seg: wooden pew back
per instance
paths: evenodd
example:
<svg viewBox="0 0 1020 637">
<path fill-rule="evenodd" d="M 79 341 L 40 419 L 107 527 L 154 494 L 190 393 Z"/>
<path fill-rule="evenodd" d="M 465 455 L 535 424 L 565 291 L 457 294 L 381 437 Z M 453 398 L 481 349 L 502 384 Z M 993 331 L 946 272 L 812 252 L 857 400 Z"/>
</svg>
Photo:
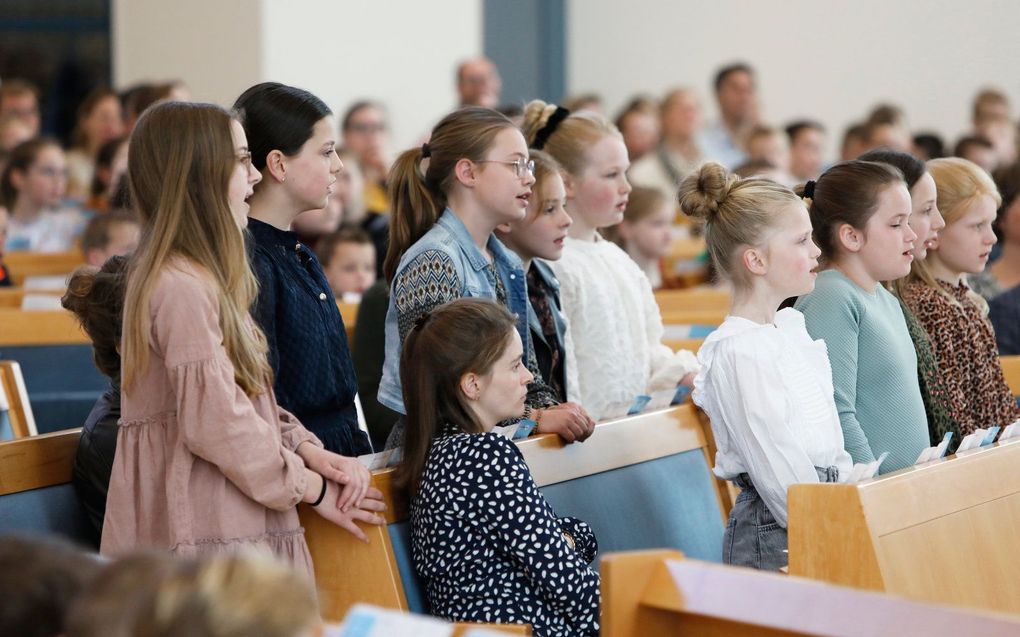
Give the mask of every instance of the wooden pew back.
<svg viewBox="0 0 1020 637">
<path fill-rule="evenodd" d="M 999 360 L 1007 383 L 1014 396 L 1020 396 L 1020 356 L 1001 356 Z"/>
<path fill-rule="evenodd" d="M 20 366 L 16 361 L 6 361 L 0 360 L 0 390 L 3 394 L 0 407 L 5 413 L 12 438 L 19 438 L 36 435 L 38 431 Z"/>
<path fill-rule="evenodd" d="M 676 551 L 650 551 L 610 555 L 602 562 L 602 637 L 634 637 L 650 635 L 696 635 L 703 637 L 781 636 L 920 635 L 935 637 L 962 635 L 1002 636 L 1019 634 L 1020 618 L 953 609 L 903 600 L 886 595 L 835 586 L 800 578 L 686 560 Z"/>
<path fill-rule="evenodd" d="M 1020 441 L 1011 440 L 919 466 L 908 468 L 857 484 L 797 484 L 789 488 L 789 539 L 790 573 L 845 585 L 894 593 L 917 600 L 1020 613 L 1020 551 L 1015 550 L 1020 524 Z"/>
<path fill-rule="evenodd" d="M 58 253 L 46 253 L 15 251 L 5 254 L 4 260 L 11 273 L 14 284 L 18 286 L 23 285 L 25 278 L 36 276 L 53 276 L 70 274 L 79 266 L 84 264 L 83 254 L 78 250 Z"/>
<path fill-rule="evenodd" d="M 710 560 L 720 561 L 724 514 L 721 494 L 711 472 L 703 430 L 694 407 L 687 405 L 672 409 L 599 424 L 594 435 L 582 444 L 566 445 L 555 435 L 538 436 L 518 443 L 535 480 L 558 515 L 571 515 L 588 521 L 597 535 L 602 552 L 664 545 L 687 549 Z M 365 545 L 305 507 L 298 507 L 314 561 L 324 617 L 339 618 L 356 602 L 424 613 L 425 597 L 411 564 L 407 502 L 392 487 L 392 469 L 374 472 L 373 484 L 383 492 L 389 506 L 386 516 L 389 526 L 365 529 L 371 541 Z"/>
</svg>

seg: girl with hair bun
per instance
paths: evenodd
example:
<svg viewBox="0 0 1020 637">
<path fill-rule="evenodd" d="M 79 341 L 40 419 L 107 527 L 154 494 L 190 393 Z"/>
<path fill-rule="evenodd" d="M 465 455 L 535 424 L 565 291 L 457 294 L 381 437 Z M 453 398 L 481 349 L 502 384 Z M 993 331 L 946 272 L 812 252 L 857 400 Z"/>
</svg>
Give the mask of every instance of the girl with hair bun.
<svg viewBox="0 0 1020 637">
<path fill-rule="evenodd" d="M 742 490 L 731 512 L 724 537 L 723 558 L 726 563 L 774 571 L 787 564 L 787 489 L 792 483 L 844 481 L 853 463 L 845 449 L 833 394 L 832 375 L 825 343 L 808 335 L 802 314 L 791 307 L 776 311 L 784 299 L 810 292 L 815 284 L 817 259 L 821 253 L 811 239 L 812 229 L 806 206 L 791 190 L 765 179 L 738 179 L 716 163 L 709 163 L 680 184 L 679 203 L 684 214 L 704 222 L 706 243 L 718 273 L 733 283 L 733 299 L 729 314 L 719 328 L 707 337 L 698 354 L 701 368 L 694 382 L 693 401 L 709 415 L 717 446 L 715 475 L 736 483 Z"/>
<path fill-rule="evenodd" d="M 695 355 L 688 351 L 673 352 L 661 342 L 664 326 L 647 277 L 621 248 L 601 236 L 599 230 L 621 223 L 631 189 L 625 174 L 629 166 L 626 148 L 617 129 L 601 115 L 590 112 L 571 113 L 563 108 L 537 100 L 527 104 L 522 128 L 532 148 L 548 152 L 563 166 L 568 212 L 573 219 L 560 261 L 550 264 L 561 284 L 561 295 L 574 347 L 567 347 L 567 388 L 575 388 L 580 401 L 596 420 L 609 415 L 614 407 L 632 402 L 636 396 L 691 382 L 698 365 Z"/>
<path fill-rule="evenodd" d="M 831 364 L 835 400 L 843 430 L 844 446 L 855 462 L 871 462 L 886 451 L 889 455 L 880 469 L 884 473 L 911 466 L 923 449 L 929 446 L 928 424 L 919 385 L 917 356 L 898 299 L 882 284 L 905 276 L 910 270 L 917 235 L 908 223 L 912 211 L 910 194 L 900 170 L 887 164 L 863 161 L 846 161 L 831 167 L 814 182 L 807 182 L 802 193 L 810 202 L 809 209 L 816 243 L 821 247 L 824 269 L 818 275 L 814 290 L 798 299 L 795 307 L 804 314 L 807 329 L 813 338 L 825 340 Z"/>
<path fill-rule="evenodd" d="M 993 327 L 987 316 L 987 302 L 970 289 L 965 280 L 965 276 L 982 273 L 997 239 L 992 227 L 1001 198 L 992 178 L 976 164 L 962 158 L 943 158 L 929 161 L 927 165 L 935 183 L 939 203 L 945 215 L 946 225 L 928 252 L 927 258 L 914 264 L 903 294 L 904 300 L 929 334 L 940 374 L 945 380 L 949 392 L 948 405 L 951 417 L 959 424 L 961 434 L 967 435 L 977 428 L 1008 425 L 1020 416 L 1020 410 L 1003 376 Z"/>
</svg>

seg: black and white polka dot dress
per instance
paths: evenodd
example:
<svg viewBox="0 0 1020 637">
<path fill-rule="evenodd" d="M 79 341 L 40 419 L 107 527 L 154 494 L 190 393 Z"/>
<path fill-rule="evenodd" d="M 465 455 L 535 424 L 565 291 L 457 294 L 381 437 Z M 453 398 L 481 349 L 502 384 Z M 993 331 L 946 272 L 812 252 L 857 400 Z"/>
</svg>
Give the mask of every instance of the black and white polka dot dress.
<svg viewBox="0 0 1020 637">
<path fill-rule="evenodd" d="M 557 517 L 538 489 L 518 447 L 506 438 L 495 433 L 473 434 L 446 432 L 433 442 L 417 494 L 412 503 L 412 554 L 416 570 L 423 579 L 432 614 L 457 621 L 532 624 L 535 637 L 597 635 L 599 630 L 600 578 L 588 565 L 597 554 L 597 541 L 588 524 L 577 519 Z M 572 536 L 574 549 L 563 534 Z"/>
</svg>

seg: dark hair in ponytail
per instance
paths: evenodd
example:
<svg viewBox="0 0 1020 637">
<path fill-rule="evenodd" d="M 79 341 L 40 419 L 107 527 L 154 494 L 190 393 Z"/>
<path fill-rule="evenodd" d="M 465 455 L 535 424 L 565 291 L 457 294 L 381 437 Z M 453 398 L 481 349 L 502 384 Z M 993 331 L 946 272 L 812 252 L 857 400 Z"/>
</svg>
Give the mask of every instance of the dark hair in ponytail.
<svg viewBox="0 0 1020 637">
<path fill-rule="evenodd" d="M 261 172 L 265 168 L 268 154 L 275 149 L 287 156 L 293 156 L 299 153 L 302 146 L 311 138 L 315 123 L 332 114 L 328 106 L 320 99 L 306 90 L 274 82 L 265 82 L 250 87 L 237 98 L 233 107 L 245 131 L 254 167 Z"/>
<path fill-rule="evenodd" d="M 403 459 L 396 471 L 395 479 L 398 486 L 407 490 L 412 498 L 416 494 L 432 441 L 446 423 L 465 433 L 479 433 L 484 431 L 482 423 L 478 422 L 459 386 L 462 376 L 467 373 L 486 374 L 505 351 L 516 328 L 516 319 L 505 307 L 489 299 L 463 298 L 445 304 L 422 317 L 405 338 L 400 360 L 400 377 L 406 414 Z"/>
<path fill-rule="evenodd" d="M 467 107 L 448 114 L 433 129 L 428 144 L 402 152 L 393 164 L 388 177 L 389 197 L 392 206 L 389 245 L 383 266 L 386 281 L 392 282 L 402 255 L 437 222 L 446 204 L 446 196 L 454 181 L 454 168 L 461 159 L 482 160 L 500 131 L 516 128 L 508 118 L 493 110 L 480 107 Z M 428 162 L 423 172 L 420 164 L 427 158 Z"/>
<path fill-rule="evenodd" d="M 853 160 L 836 164 L 824 172 L 815 183 L 813 195 L 810 199 L 809 212 L 812 224 L 815 243 L 821 249 L 824 260 L 831 261 L 837 254 L 838 242 L 836 236 L 837 229 L 844 223 L 862 231 L 876 210 L 880 193 L 885 187 L 904 183 L 903 174 L 894 166 L 884 163 Z M 797 188 L 797 194 L 804 196 L 804 186 Z"/>
<path fill-rule="evenodd" d="M 121 340 L 128 257 L 115 256 L 108 259 L 99 270 L 92 266 L 84 266 L 77 269 L 69 279 L 67 291 L 61 299 L 61 305 L 73 313 L 93 343 L 93 358 L 98 370 L 119 385 L 121 372 L 121 358 L 118 348 Z"/>
</svg>

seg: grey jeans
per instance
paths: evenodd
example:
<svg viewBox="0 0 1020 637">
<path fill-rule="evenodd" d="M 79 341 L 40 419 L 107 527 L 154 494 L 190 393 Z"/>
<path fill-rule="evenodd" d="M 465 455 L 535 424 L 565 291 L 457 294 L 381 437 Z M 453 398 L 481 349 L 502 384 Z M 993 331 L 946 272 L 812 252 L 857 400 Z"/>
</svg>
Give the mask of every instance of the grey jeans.
<svg viewBox="0 0 1020 637">
<path fill-rule="evenodd" d="M 756 490 L 748 475 L 744 473 L 738 476 L 734 481 L 741 489 L 729 517 L 724 535 L 723 554 L 723 563 L 765 570 L 778 570 L 789 563 L 787 548 L 787 530 L 780 526 Z M 836 466 L 824 468 L 815 467 L 820 482 L 837 482 L 839 473 Z"/>
</svg>

